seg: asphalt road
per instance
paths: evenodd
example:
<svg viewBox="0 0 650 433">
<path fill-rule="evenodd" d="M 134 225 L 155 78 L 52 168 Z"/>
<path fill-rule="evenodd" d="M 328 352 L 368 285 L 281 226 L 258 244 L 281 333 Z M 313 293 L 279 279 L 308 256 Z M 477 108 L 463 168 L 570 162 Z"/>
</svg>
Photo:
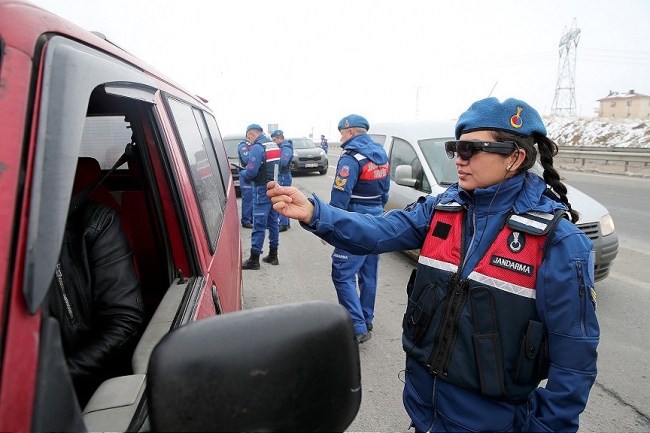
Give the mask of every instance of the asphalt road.
<svg viewBox="0 0 650 433">
<path fill-rule="evenodd" d="M 611 432 L 615 431 L 650 432 L 650 376 L 647 365 L 650 354 L 650 320 L 647 313 L 650 309 L 650 243 L 645 236 L 648 232 L 643 222 L 650 216 L 650 180 L 624 176 L 574 172 L 566 170 L 564 174 L 570 183 L 602 202 L 614 216 L 621 246 L 612 272 L 608 278 L 596 285 L 601 336 L 599 351 L 599 373 L 586 410 L 581 417 L 581 431 Z M 347 431 L 407 432 L 410 421 L 403 408 L 402 401 L 404 354 L 401 348 L 401 320 L 406 305 L 405 284 L 414 266 L 413 262 L 401 253 L 382 254 L 380 261 L 380 284 L 377 297 L 373 336 L 369 342 L 359 345 L 362 374 L 362 403 L 356 418 Z M 279 267 L 263 263 L 260 271 L 244 271 L 245 308 L 317 299 L 338 302 L 331 280 L 331 246 L 322 244 L 320 239 L 302 229 L 294 221 L 290 230 L 280 234 Z M 328 201 L 336 160 L 335 151 L 330 150 L 330 172 L 324 176 L 313 174 L 294 177 L 294 184 L 308 194 L 314 192 Z M 246 259 L 250 250 L 250 230 L 242 228 L 242 241 Z M 642 197 L 646 199 L 644 206 L 637 203 Z M 264 254 L 269 250 L 266 243 Z"/>
</svg>

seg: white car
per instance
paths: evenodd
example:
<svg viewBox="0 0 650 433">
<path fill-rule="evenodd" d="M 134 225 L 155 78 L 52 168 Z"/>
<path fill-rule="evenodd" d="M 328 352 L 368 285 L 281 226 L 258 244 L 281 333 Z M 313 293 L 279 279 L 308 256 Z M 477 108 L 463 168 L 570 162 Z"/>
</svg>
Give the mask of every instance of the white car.
<svg viewBox="0 0 650 433">
<path fill-rule="evenodd" d="M 450 185 L 458 181 L 455 160 L 447 158 L 444 146 L 445 141 L 454 139 L 455 121 L 418 121 L 414 122 L 384 123 L 373 124 L 369 135 L 377 142 L 383 145 L 389 157 L 391 178 L 389 196 L 385 209 L 402 209 L 409 204 L 415 202 L 421 195 L 436 195 L 442 192 Z M 615 231 L 614 223 L 607 209 L 596 200 L 567 184 L 568 196 L 571 205 L 581 214 L 577 226 L 593 241 L 595 256 L 595 280 L 600 281 L 607 277 L 618 251 L 618 237 Z M 419 254 L 419 250 L 405 252 L 416 260 Z M 538 162 L 535 168 L 541 176 L 542 169 Z"/>
</svg>

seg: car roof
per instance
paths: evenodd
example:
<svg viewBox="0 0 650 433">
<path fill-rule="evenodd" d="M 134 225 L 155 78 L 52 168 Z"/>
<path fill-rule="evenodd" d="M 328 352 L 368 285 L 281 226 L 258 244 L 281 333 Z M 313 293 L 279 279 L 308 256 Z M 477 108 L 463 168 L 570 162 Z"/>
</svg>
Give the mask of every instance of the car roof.
<svg viewBox="0 0 650 433">
<path fill-rule="evenodd" d="M 399 136 L 410 141 L 416 142 L 420 139 L 439 137 L 453 137 L 455 128 L 456 120 L 419 120 L 417 121 L 385 122 L 376 123 L 371 125 L 368 134 L 372 135 L 374 134 Z"/>
<path fill-rule="evenodd" d="M 237 133 L 233 133 L 235 134 L 226 134 L 222 136 L 223 140 L 230 140 L 235 139 L 246 140 L 246 138 L 245 134 Z"/>
</svg>

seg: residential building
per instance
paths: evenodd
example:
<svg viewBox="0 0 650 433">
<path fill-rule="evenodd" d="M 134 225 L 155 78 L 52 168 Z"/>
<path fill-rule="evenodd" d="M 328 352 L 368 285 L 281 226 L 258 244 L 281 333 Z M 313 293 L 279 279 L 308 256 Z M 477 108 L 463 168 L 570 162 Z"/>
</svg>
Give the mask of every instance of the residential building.
<svg viewBox="0 0 650 433">
<path fill-rule="evenodd" d="M 627 118 L 646 118 L 650 117 L 650 96 L 638 93 L 631 89 L 629 92 L 625 93 L 610 91 L 607 97 L 598 100 L 599 104 L 598 117 Z"/>
</svg>

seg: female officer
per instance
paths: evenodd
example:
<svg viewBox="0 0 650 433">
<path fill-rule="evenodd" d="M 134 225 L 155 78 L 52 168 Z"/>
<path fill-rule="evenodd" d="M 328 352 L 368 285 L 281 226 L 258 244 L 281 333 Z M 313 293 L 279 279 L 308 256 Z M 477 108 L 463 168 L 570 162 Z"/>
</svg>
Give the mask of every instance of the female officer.
<svg viewBox="0 0 650 433">
<path fill-rule="evenodd" d="M 456 140 L 445 143 L 448 156 L 455 159 L 459 181 L 437 197 L 425 196 L 402 211 L 390 211 L 379 217 L 352 213 L 327 205 L 316 196 L 308 199 L 295 188 L 274 188 L 270 181 L 267 192 L 279 213 L 299 220 L 302 226 L 332 244 L 356 255 L 421 248 L 418 266 L 407 286 L 408 303 L 403 322 L 403 347 L 407 355 L 403 402 L 416 431 L 576 431 L 595 378 L 599 328 L 595 313 L 592 243 L 574 224 L 578 217 L 566 198 L 566 189 L 552 163 L 558 147 L 548 137 L 540 115 L 522 100 L 488 98 L 476 102 L 460 116 L 455 129 Z M 543 179 L 531 171 L 539 150 Z M 546 387 L 537 387 L 547 377 Z"/>
</svg>

